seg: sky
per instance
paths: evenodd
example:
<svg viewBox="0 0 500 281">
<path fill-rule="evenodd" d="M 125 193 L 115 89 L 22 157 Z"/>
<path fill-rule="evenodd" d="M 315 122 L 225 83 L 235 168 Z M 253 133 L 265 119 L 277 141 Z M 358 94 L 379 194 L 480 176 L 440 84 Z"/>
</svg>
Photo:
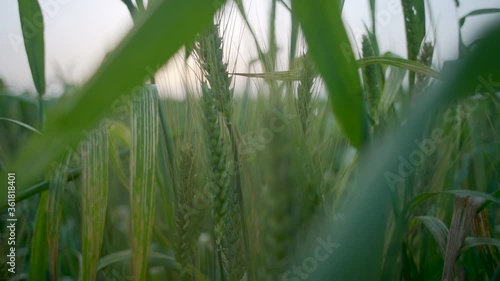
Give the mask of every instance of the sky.
<svg viewBox="0 0 500 281">
<path fill-rule="evenodd" d="M 39 0 L 44 12 L 47 89 L 48 94 L 61 92 L 61 81 L 68 81 L 72 83 L 82 83 L 91 76 L 102 60 L 106 53 L 112 50 L 132 27 L 132 20 L 124 4 L 119 0 Z M 24 49 L 20 25 L 17 0 L 2 0 L 0 4 L 0 76 L 13 91 L 35 91 Z M 428 16 L 433 20 L 427 31 L 429 38 L 437 42 L 435 63 L 437 68 L 440 61 L 457 58 L 458 18 L 478 8 L 500 8 L 500 0 L 463 1 L 457 10 L 454 0 L 426 0 Z M 250 63 L 255 56 L 253 41 L 234 8 L 228 8 L 223 21 L 228 27 L 225 43 L 231 45 L 225 55 L 233 72 L 258 71 L 258 69 L 249 69 Z M 377 30 L 381 51 L 390 51 L 402 56 L 406 55 L 406 47 L 401 39 L 405 38 L 402 12 L 400 8 L 400 0 L 377 0 Z M 370 18 L 367 0 L 346 0 L 342 15 L 349 34 L 357 52 L 361 36 L 365 31 L 365 24 L 369 26 Z M 263 43 L 267 40 L 270 0 L 245 0 L 250 23 Z M 283 5 L 278 5 L 277 22 L 277 35 L 284 69 L 287 59 L 286 49 L 289 41 L 289 13 Z M 481 32 L 477 32 L 500 18 L 499 14 L 469 18 L 462 30 L 465 42 L 472 42 Z M 167 68 L 163 83 L 172 90 L 182 89 L 183 77 L 178 61 L 172 60 Z M 236 82 L 236 87 L 243 86 L 241 79 Z"/>
</svg>

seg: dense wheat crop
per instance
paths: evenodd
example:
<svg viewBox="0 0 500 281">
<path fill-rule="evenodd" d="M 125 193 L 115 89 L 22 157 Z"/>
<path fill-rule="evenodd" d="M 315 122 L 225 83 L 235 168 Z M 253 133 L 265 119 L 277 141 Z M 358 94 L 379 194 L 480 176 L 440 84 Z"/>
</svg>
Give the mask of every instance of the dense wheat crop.
<svg viewBox="0 0 500 281">
<path fill-rule="evenodd" d="M 444 62 L 434 54 L 438 40 L 431 31 L 438 25 L 428 18 L 432 11 L 424 0 L 400 0 L 404 21 L 398 22 L 404 30 L 405 53 L 381 52 L 378 39 L 385 29 L 377 27 L 377 1 L 370 0 L 371 15 L 364 34 L 351 37 L 341 17 L 344 1 L 318 0 L 269 0 L 268 31 L 265 41 L 249 20 L 246 1 L 171 0 L 125 1 L 135 26 L 83 85 L 70 85 L 60 98 L 46 97 L 44 26 L 36 19 L 43 15 L 38 0 L 19 0 L 19 12 L 24 33 L 24 44 L 36 93 L 19 94 L 0 82 L 0 280 L 191 280 L 206 281 L 337 280 L 500 280 L 500 121 L 495 117 L 500 107 L 500 24 L 484 27 L 481 39 L 469 44 L 459 39 L 460 58 Z M 242 42 L 231 26 L 238 20 L 253 43 L 254 56 L 244 72 L 234 70 Z M 277 10 L 285 11 L 291 23 L 287 42 L 277 42 Z M 469 18 L 498 13 L 499 9 L 480 9 L 457 19 L 458 33 Z M 182 95 L 168 88 L 168 75 L 181 75 Z M 36 26 L 35 33 L 26 34 L 26 26 Z"/>
</svg>

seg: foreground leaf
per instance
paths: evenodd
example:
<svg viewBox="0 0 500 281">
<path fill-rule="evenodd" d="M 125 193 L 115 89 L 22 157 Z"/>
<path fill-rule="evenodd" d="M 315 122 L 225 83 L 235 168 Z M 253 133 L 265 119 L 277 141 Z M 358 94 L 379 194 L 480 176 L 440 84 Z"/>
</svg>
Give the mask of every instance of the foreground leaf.
<svg viewBox="0 0 500 281">
<path fill-rule="evenodd" d="M 388 172 L 398 174 L 399 157 L 408 158 L 410 153 L 418 149 L 415 143 L 429 127 L 430 118 L 440 109 L 465 96 L 473 94 L 480 90 L 489 89 L 481 83 L 481 78 L 489 77 L 488 81 L 497 81 L 500 77 L 500 54 L 496 48 L 500 43 L 500 25 L 488 33 L 474 51 L 455 68 L 445 75 L 443 84 L 436 84 L 414 107 L 404 126 L 378 144 L 377 149 L 363 156 L 360 162 L 358 181 L 352 185 L 352 189 L 355 195 L 342 211 L 345 220 L 329 222 L 325 225 L 326 228 L 310 241 L 310 250 L 317 246 L 314 239 L 323 235 L 331 235 L 331 241 L 342 245 L 333 251 L 328 260 L 318 265 L 318 269 L 310 274 L 310 280 L 374 280 L 380 277 L 380 262 L 382 258 L 384 239 L 387 223 L 387 215 L 390 204 L 390 185 L 383 175 Z M 488 85 L 491 89 L 495 85 Z"/>
<path fill-rule="evenodd" d="M 44 136 L 34 137 L 24 146 L 10 170 L 20 170 L 17 167 L 23 170 L 23 175 L 18 184 L 18 192 L 22 192 L 36 177 L 41 175 L 50 165 L 70 148 L 74 148 L 83 135 L 83 131 L 93 128 L 105 113 L 109 113 L 111 104 L 118 106 L 113 107 L 115 113 L 120 113 L 121 104 L 126 104 L 120 97 L 129 95 L 132 89 L 143 82 L 147 75 L 151 75 L 169 59 L 174 55 L 181 46 L 193 40 L 196 34 L 209 24 L 216 10 L 223 5 L 224 1 L 188 0 L 184 1 L 155 1 L 130 33 L 93 76 L 82 88 L 75 93 L 63 97 L 54 107 L 48 116 Z M 7 198 L 7 187 L 3 184 L 0 188 L 0 199 Z M 8 203 L 3 199 L 0 203 L 0 209 Z"/>
</svg>

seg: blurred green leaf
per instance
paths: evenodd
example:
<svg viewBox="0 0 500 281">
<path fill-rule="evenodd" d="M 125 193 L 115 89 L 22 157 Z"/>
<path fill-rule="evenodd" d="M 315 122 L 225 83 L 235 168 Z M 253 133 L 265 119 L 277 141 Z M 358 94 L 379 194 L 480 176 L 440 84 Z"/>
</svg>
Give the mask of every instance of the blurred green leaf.
<svg viewBox="0 0 500 281">
<path fill-rule="evenodd" d="M 500 44 L 500 24 L 484 36 L 482 43 L 452 70 L 443 77 L 444 82 L 436 84 L 426 95 L 422 96 L 414 106 L 404 125 L 394 133 L 388 136 L 375 146 L 376 150 L 370 151 L 359 160 L 359 174 L 356 181 L 351 188 L 355 196 L 340 210 L 344 215 L 344 220 L 329 222 L 322 234 L 331 234 L 333 242 L 340 243 L 340 247 L 334 251 L 327 261 L 320 264 L 315 272 L 311 273 L 311 280 L 373 280 L 380 277 L 380 262 L 383 256 L 388 209 L 390 205 L 390 184 L 384 175 L 388 173 L 398 175 L 399 157 L 408 158 L 410 153 L 418 149 L 415 143 L 428 128 L 429 123 L 433 115 L 439 110 L 462 97 L 476 93 L 481 85 L 483 90 L 488 88 L 481 84 L 481 77 L 488 77 L 497 82 L 500 77 L 500 54 L 497 49 Z"/>
<path fill-rule="evenodd" d="M 37 91 L 39 95 L 45 94 L 46 87 L 45 82 L 45 59 L 44 30 L 43 13 L 37 0 L 18 0 L 21 25 L 26 52 L 33 80 Z"/>
<path fill-rule="evenodd" d="M 23 176 L 18 183 L 17 191 L 21 192 L 39 176 L 58 158 L 71 148 L 75 147 L 78 142 L 83 136 L 84 130 L 92 129 L 102 117 L 110 112 L 110 106 L 118 104 L 113 109 L 113 113 L 119 113 L 121 106 L 124 102 L 117 98 L 129 96 L 135 86 L 141 85 L 143 81 L 165 63 L 183 45 L 192 41 L 197 33 L 207 26 L 217 9 L 223 5 L 223 1 L 187 0 L 185 1 L 157 1 L 153 3 L 144 16 L 139 19 L 135 27 L 86 84 L 77 92 L 65 96 L 56 104 L 48 115 L 47 122 L 43 136 L 33 138 L 24 146 L 10 170 L 23 170 Z M 0 198 L 7 198 L 7 186 L 3 184 L 0 188 Z M 6 199 L 0 202 L 0 209 L 6 205 Z M 140 88 L 135 88 L 135 93 Z"/>
<path fill-rule="evenodd" d="M 334 114 L 343 130 L 353 146 L 359 149 L 366 142 L 368 135 L 367 130 L 368 126 L 365 112 L 362 88 L 351 46 L 341 18 L 338 2 L 326 0 L 309 1 L 305 0 L 293 0 L 293 9 L 301 25 L 309 47 L 309 52 L 324 80 L 327 86 Z"/>
<path fill-rule="evenodd" d="M 47 210 L 48 192 L 44 190 L 41 194 L 38 206 L 36 217 L 34 233 L 31 244 L 31 249 L 29 272 L 29 280 L 36 281 L 47 281 L 47 276 L 48 254 L 47 256 L 48 249 L 47 226 Z"/>
</svg>

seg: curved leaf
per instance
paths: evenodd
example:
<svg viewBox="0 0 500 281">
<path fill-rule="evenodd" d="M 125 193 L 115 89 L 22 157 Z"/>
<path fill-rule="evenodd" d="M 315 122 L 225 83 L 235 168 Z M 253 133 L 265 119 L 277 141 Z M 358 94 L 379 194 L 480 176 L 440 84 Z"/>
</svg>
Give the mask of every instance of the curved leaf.
<svg viewBox="0 0 500 281">
<path fill-rule="evenodd" d="M 0 120 L 7 121 L 13 123 L 29 130 L 36 133 L 40 134 L 42 133 L 33 127 L 27 124 L 20 121 L 8 118 L 0 117 Z"/>
<path fill-rule="evenodd" d="M 474 197 L 481 198 L 493 203 L 500 204 L 500 199 L 493 196 L 489 194 L 477 191 L 471 190 L 445 190 L 445 191 L 426 193 L 415 196 L 409 203 L 406 208 L 406 213 L 409 214 L 416 208 L 422 204 L 426 200 L 437 195 L 441 195 L 445 194 L 452 195 L 458 195 Z"/>
<path fill-rule="evenodd" d="M 361 67 L 372 64 L 383 64 L 397 67 L 412 71 L 416 73 L 424 74 L 437 79 L 440 79 L 440 75 L 438 72 L 427 66 L 418 62 L 396 57 L 387 57 L 382 56 L 378 57 L 370 57 L 364 58 L 357 60 L 358 65 Z"/>
<path fill-rule="evenodd" d="M 97 270 L 101 270 L 106 267 L 112 264 L 121 262 L 128 261 L 132 258 L 132 253 L 130 249 L 110 254 L 99 259 Z M 174 257 L 155 252 L 151 252 L 148 259 L 155 259 L 162 260 L 167 268 L 175 269 L 178 268 L 178 263 L 176 262 Z"/>
<path fill-rule="evenodd" d="M 462 27 L 465 23 L 466 19 L 471 16 L 482 15 L 497 13 L 500 13 L 500 9 L 496 8 L 491 8 L 487 9 L 483 9 L 475 10 L 467 14 L 460 18 L 459 22 L 459 26 Z"/>
<path fill-rule="evenodd" d="M 415 218 L 422 222 L 431 233 L 439 247 L 439 249 L 443 257 L 445 256 L 447 244 L 448 235 L 449 231 L 446 225 L 442 221 L 435 217 L 429 216 L 419 216 Z"/>
<path fill-rule="evenodd" d="M 484 237 L 466 237 L 463 244 L 461 250 L 460 248 L 460 253 L 462 253 L 471 248 L 479 246 L 493 246 L 500 247 L 500 240 L 492 238 Z"/>
</svg>

